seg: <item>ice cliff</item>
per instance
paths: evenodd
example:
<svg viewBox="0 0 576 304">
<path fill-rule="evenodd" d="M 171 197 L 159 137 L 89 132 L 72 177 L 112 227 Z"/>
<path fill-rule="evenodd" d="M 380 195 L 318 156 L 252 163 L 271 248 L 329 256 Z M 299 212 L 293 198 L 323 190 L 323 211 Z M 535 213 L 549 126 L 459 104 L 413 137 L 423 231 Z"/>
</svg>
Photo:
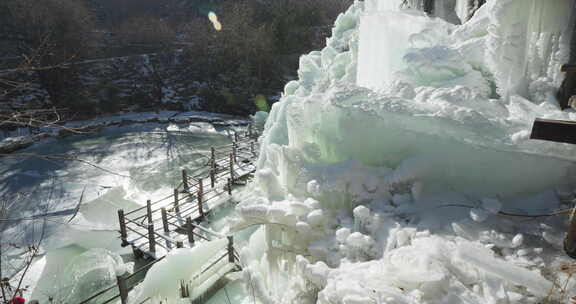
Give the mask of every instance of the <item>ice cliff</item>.
<svg viewBox="0 0 576 304">
<path fill-rule="evenodd" d="M 252 225 L 261 225 L 241 254 L 249 287 L 265 303 L 535 303 L 546 297 L 567 298 L 556 282 L 566 282 L 566 275 L 552 268 L 563 262 L 561 244 L 566 217 L 554 217 L 525 220 L 498 215 L 500 209 L 521 214 L 537 214 L 560 208 L 573 197 L 575 149 L 569 145 L 530 141 L 528 137 L 534 117 L 576 119 L 574 111 L 561 112 L 554 95 L 563 77 L 558 67 L 567 60 L 574 12 L 573 0 L 489 0 L 468 20 L 461 11 L 437 11 L 437 15 L 461 25 L 430 17 L 417 10 L 400 9 L 401 1 L 368 0 L 356 3 L 338 17 L 324 49 L 301 56 L 298 80 L 287 83 L 281 101 L 273 106 L 263 132 L 255 183 L 237 197 L 242 202 L 233 223 L 237 229 Z M 451 9 L 464 7 L 461 0 L 439 7 Z"/>
</svg>

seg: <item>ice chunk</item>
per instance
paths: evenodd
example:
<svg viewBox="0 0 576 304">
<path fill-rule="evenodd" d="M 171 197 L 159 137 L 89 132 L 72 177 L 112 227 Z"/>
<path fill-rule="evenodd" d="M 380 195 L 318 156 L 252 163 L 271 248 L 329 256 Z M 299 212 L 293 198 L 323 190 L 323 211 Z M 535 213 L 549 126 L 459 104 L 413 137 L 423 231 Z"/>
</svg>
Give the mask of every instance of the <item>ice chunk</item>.
<svg viewBox="0 0 576 304">
<path fill-rule="evenodd" d="M 320 209 L 316 209 L 308 214 L 307 219 L 308 223 L 313 226 L 319 226 L 323 225 L 326 219 L 325 220 L 325 216 L 322 210 Z"/>
<path fill-rule="evenodd" d="M 319 201 L 312 198 L 307 198 L 304 202 L 305 205 L 310 209 L 319 209 L 321 206 Z"/>
<path fill-rule="evenodd" d="M 486 220 L 489 214 L 489 213 L 484 210 L 485 209 L 478 208 L 474 208 L 470 210 L 470 216 L 474 221 L 478 222 L 482 222 Z"/>
<path fill-rule="evenodd" d="M 510 282 L 514 284 L 526 287 L 532 294 L 542 297 L 548 295 L 553 286 L 553 284 L 540 275 L 532 271 L 514 265 L 498 259 L 494 258 L 491 251 L 482 247 L 477 246 L 470 244 L 462 243 L 457 249 L 457 257 L 463 261 L 471 264 L 486 272 Z"/>
<path fill-rule="evenodd" d="M 336 232 L 336 240 L 341 243 L 347 242 L 346 241 L 348 237 L 351 233 L 350 229 L 346 228 L 339 228 Z"/>
<path fill-rule="evenodd" d="M 259 111 L 252 115 L 251 118 L 253 122 L 253 126 L 257 128 L 264 128 L 266 122 L 268 118 L 268 113 L 263 111 Z"/>
<path fill-rule="evenodd" d="M 516 248 L 522 245 L 524 241 L 524 237 L 523 234 L 516 234 L 512 240 L 512 247 L 515 248 Z"/>
<path fill-rule="evenodd" d="M 227 238 L 197 244 L 192 248 L 172 249 L 165 259 L 153 265 L 147 273 L 145 278 L 141 285 L 140 293 L 137 297 L 136 303 L 140 302 L 144 299 L 150 297 L 154 299 L 167 299 L 168 303 L 177 303 L 180 298 L 180 294 L 178 289 L 181 281 L 188 282 L 192 281 L 194 275 L 198 273 L 205 264 L 216 256 L 218 252 L 223 250 L 227 245 Z M 218 269 L 218 267 L 213 267 L 213 269 Z"/>
<path fill-rule="evenodd" d="M 296 223 L 296 228 L 297 232 L 304 236 L 308 236 L 312 229 L 309 224 L 305 222 L 300 221 Z"/>
<path fill-rule="evenodd" d="M 119 255 L 103 249 L 92 249 L 73 258 L 65 269 L 60 269 L 66 275 L 54 281 L 53 291 L 48 291 L 54 298 L 59 299 L 64 303 L 74 303 L 79 302 L 93 295 L 94 290 L 100 290 L 116 284 L 116 280 L 117 270 L 123 267 L 124 263 Z M 102 300 L 107 297 L 111 294 L 106 294 L 98 299 Z"/>
<path fill-rule="evenodd" d="M 360 248 L 366 245 L 366 240 L 363 234 L 359 232 L 353 232 L 355 233 L 351 233 L 346 239 L 346 244 L 353 247 Z"/>
<path fill-rule="evenodd" d="M 363 304 L 373 302 L 373 299 L 369 297 L 365 296 L 355 295 L 348 295 L 344 297 L 342 301 L 343 304 Z"/>
<path fill-rule="evenodd" d="M 306 268 L 306 274 L 309 280 L 314 283 L 317 287 L 322 288 L 327 285 L 327 277 L 331 269 L 323 262 L 321 261 L 314 264 L 308 264 Z"/>
<path fill-rule="evenodd" d="M 320 194 L 320 187 L 319 183 L 315 180 L 310 180 L 307 185 L 307 189 L 308 193 L 312 195 L 317 196 Z"/>
<path fill-rule="evenodd" d="M 360 205 L 353 209 L 353 211 L 354 217 L 360 220 L 367 220 L 370 215 L 370 209 L 362 205 Z"/>
</svg>

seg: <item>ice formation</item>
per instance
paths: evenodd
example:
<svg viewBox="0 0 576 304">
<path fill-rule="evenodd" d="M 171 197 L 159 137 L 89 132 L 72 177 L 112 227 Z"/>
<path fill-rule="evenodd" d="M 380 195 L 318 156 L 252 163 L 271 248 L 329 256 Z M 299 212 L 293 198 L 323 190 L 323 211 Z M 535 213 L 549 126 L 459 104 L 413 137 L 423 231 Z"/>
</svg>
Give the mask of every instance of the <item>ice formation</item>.
<svg viewBox="0 0 576 304">
<path fill-rule="evenodd" d="M 227 259 L 223 259 L 210 268 L 209 271 L 204 272 L 202 267 L 210 264 L 211 261 L 215 261 L 222 256 L 223 252 L 227 245 L 227 239 L 223 238 L 213 241 L 200 243 L 192 248 L 175 249 L 169 252 L 165 259 L 152 266 L 147 273 L 144 281 L 138 285 L 137 290 L 131 294 L 130 303 L 140 303 L 146 299 L 151 298 L 156 302 L 160 302 L 168 304 L 174 304 L 181 303 L 180 290 L 179 288 L 182 283 L 188 286 L 192 297 L 200 295 L 204 289 L 215 283 L 212 281 L 221 277 L 215 273 L 224 274 L 229 271 L 231 266 L 227 263 Z"/>
<path fill-rule="evenodd" d="M 470 17 L 468 1 L 436 1 L 436 19 L 414 9 L 399 9 L 401 1 L 368 0 L 356 3 L 338 17 L 325 48 L 300 57 L 299 79 L 286 84 L 282 99 L 271 108 L 262 137 L 256 182 L 241 194 L 233 227 L 239 230 L 248 226 L 261 225 L 242 254 L 249 287 L 265 303 L 535 303 L 549 295 L 561 298 L 573 293 L 558 294 L 553 279 L 565 280 L 561 273 L 551 274 L 545 271 L 563 260 L 554 257 L 560 250 L 565 218 L 547 218 L 524 222 L 501 216 L 500 211 L 535 214 L 561 208 L 561 200 L 575 198 L 571 190 L 562 197 L 560 189 L 575 182 L 573 146 L 527 140 L 534 117 L 576 120 L 575 112 L 561 112 L 553 95 L 562 78 L 558 67 L 567 60 L 574 3 L 568 0 L 489 0 Z"/>
<path fill-rule="evenodd" d="M 40 275 L 38 286 L 35 286 L 32 298 L 36 299 L 42 302 L 49 302 L 49 298 L 61 303 L 77 303 L 93 295 L 95 290 L 102 290 L 108 287 L 116 285 L 116 276 L 127 271 L 127 266 L 119 255 L 110 251 L 103 249 L 92 249 L 79 254 L 73 254 L 79 249 L 71 248 L 57 250 L 46 257 L 46 266 Z M 110 292 L 98 297 L 95 301 L 108 299 L 114 295 Z"/>
</svg>

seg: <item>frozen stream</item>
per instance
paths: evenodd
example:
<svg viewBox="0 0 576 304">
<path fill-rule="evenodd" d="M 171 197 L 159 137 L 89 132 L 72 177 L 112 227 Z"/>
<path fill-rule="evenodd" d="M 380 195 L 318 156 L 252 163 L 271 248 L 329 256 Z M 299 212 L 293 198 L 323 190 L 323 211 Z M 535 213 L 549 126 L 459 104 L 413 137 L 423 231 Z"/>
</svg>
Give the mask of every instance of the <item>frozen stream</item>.
<svg viewBox="0 0 576 304">
<path fill-rule="evenodd" d="M 117 233 L 117 208 L 129 210 L 145 203 L 148 198 L 154 200 L 166 196 L 181 180 L 180 170 L 184 167 L 192 169 L 202 164 L 210 147 L 230 143 L 226 134 L 230 129 L 220 128 L 216 129 L 207 123 L 194 123 L 184 125 L 146 124 L 109 128 L 97 134 L 78 136 L 37 144 L 21 153 L 67 154 L 88 162 L 47 160 L 32 158 L 16 159 L 12 158 L 0 160 L 1 179 L 0 192 L 5 203 L 9 205 L 7 218 L 14 219 L 74 208 L 82 201 L 80 210 L 74 218 L 70 215 L 31 220 L 22 220 L 2 223 L 2 270 L 4 276 L 17 273 L 27 258 L 25 251 L 26 245 L 38 243 L 43 234 L 38 258 L 34 261 L 21 286 L 27 286 L 26 295 L 47 304 L 49 296 L 59 303 L 73 303 L 115 282 L 115 270 L 123 264 L 120 255 L 128 262 L 132 254 L 130 248 L 121 248 Z M 242 289 L 235 282 L 227 291 L 236 304 L 243 296 L 238 294 Z M 14 287 L 17 283 L 18 274 L 11 283 Z M 213 221 L 222 228 L 222 221 Z"/>
</svg>

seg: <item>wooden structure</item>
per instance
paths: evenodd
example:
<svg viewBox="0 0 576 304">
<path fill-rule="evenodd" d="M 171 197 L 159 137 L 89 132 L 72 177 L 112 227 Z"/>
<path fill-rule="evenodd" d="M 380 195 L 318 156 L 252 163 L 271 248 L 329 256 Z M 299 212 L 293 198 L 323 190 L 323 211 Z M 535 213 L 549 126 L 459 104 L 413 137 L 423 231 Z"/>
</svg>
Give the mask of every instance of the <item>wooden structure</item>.
<svg viewBox="0 0 576 304">
<path fill-rule="evenodd" d="M 250 125 L 246 133 L 234 133 L 232 144 L 211 148 L 205 165 L 194 171 L 189 171 L 185 169 L 181 170 L 182 181 L 169 195 L 155 202 L 147 201 L 145 206 L 126 212 L 122 209 L 118 210 L 119 229 L 122 246 L 131 246 L 136 257 L 147 257 L 153 261 L 132 274 L 118 277 L 117 284 L 100 291 L 79 304 L 86 304 L 97 299 L 100 304 L 110 303 L 119 299 L 122 304 L 126 304 L 129 291 L 141 281 L 135 279 L 136 275 L 147 270 L 153 265 L 163 259 L 169 251 L 175 248 L 193 247 L 196 242 L 207 241 L 226 237 L 202 226 L 202 222 L 210 212 L 226 201 L 225 197 L 231 195 L 233 185 L 244 185 L 243 180 L 254 172 L 257 155 L 257 141 L 258 133 L 253 133 L 253 129 Z M 227 247 L 208 265 L 203 266 L 202 274 L 218 263 L 225 259 L 237 269 L 241 266 L 238 264 L 239 256 L 235 250 L 232 236 L 227 236 Z M 190 293 L 185 285 L 180 287 L 183 297 Z M 102 300 L 98 299 L 107 293 L 114 293 L 110 298 Z"/>
<path fill-rule="evenodd" d="M 118 210 L 118 215 L 122 245 L 132 247 L 136 255 L 144 255 L 153 259 L 159 259 L 176 246 L 177 242 L 182 241 L 185 247 L 192 247 L 195 241 L 202 240 L 212 240 L 221 236 L 199 225 L 206 216 L 224 200 L 219 200 L 224 193 L 230 195 L 233 186 L 241 183 L 242 179 L 252 174 L 255 168 L 254 163 L 256 158 L 255 139 L 250 133 L 240 135 L 236 134 L 232 145 L 211 148 L 209 156 L 205 166 L 194 171 L 182 170 L 182 181 L 169 195 L 155 202 L 148 201 L 145 206 L 130 211 Z"/>
<path fill-rule="evenodd" d="M 576 122 L 572 121 L 557 120 L 541 119 L 537 118 L 534 122 L 530 138 L 533 139 L 537 139 L 549 141 L 576 144 Z"/>
<path fill-rule="evenodd" d="M 561 72 L 565 72 L 565 77 L 556 95 L 557 98 L 562 109 L 573 107 L 576 107 L 576 103 L 573 97 L 576 95 L 576 64 L 565 64 L 561 66 Z M 576 31 L 573 32 L 576 34 Z"/>
<path fill-rule="evenodd" d="M 541 119 L 536 118 L 534 122 L 530 138 L 555 142 L 576 144 L 576 122 L 572 121 Z M 569 227 L 564 240 L 564 250 L 568 256 L 576 259 L 576 219 L 575 214 L 573 211 L 569 220 Z"/>
</svg>

